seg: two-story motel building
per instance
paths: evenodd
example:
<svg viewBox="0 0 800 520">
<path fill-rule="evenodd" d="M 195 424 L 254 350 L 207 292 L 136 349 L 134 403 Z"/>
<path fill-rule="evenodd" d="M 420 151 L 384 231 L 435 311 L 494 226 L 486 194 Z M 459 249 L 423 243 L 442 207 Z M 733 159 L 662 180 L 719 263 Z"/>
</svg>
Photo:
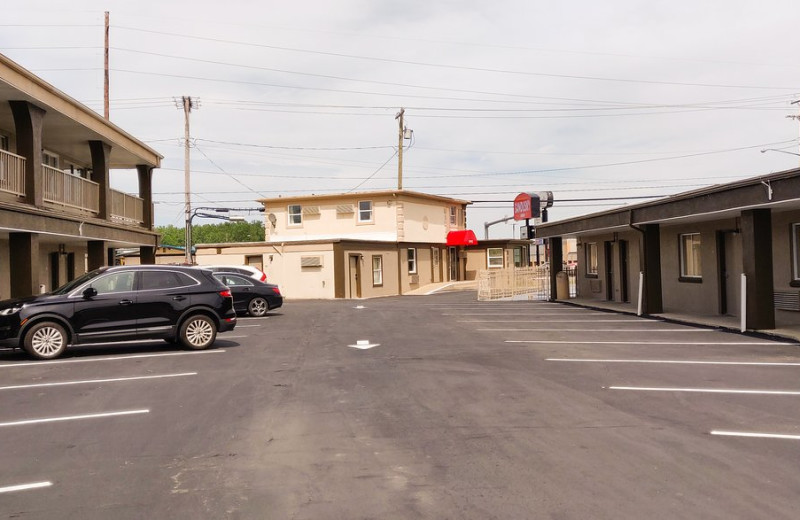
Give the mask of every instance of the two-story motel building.
<svg viewBox="0 0 800 520">
<path fill-rule="evenodd" d="M 0 54 L 0 298 L 21 297 L 52 289 L 91 269 L 113 263 L 114 248 L 140 247 L 142 263 L 154 263 L 158 234 L 154 232 L 151 183 L 153 169 L 159 167 L 162 157 L 142 142 L 6 57 Z M 111 170 L 130 170 L 138 180 L 138 194 L 128 194 L 110 188 L 110 174 Z"/>
</svg>

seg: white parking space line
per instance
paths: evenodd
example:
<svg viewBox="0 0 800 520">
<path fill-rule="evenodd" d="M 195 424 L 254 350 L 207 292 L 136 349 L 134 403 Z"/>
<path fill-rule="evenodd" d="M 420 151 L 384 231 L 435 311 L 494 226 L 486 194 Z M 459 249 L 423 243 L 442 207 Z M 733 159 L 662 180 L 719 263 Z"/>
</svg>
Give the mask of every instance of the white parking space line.
<svg viewBox="0 0 800 520">
<path fill-rule="evenodd" d="M 8 363 L 0 364 L 0 369 L 5 368 L 9 368 L 33 366 L 42 366 L 56 364 L 85 363 L 90 362 L 119 361 L 148 358 L 178 356 L 193 355 L 214 354 L 227 352 L 223 349 L 213 350 L 186 352 L 174 352 L 151 354 L 125 355 L 99 358 L 88 358 L 68 359 L 48 361 L 41 361 L 18 363 Z"/>
<path fill-rule="evenodd" d="M 4 386 L 0 388 L 0 390 L 6 390 L 47 387 L 64 386 L 84 384 L 120 382 L 143 380 L 147 380 L 180 377 L 197 375 L 197 372 L 190 372 L 186 373 L 170 374 L 116 378 L 72 381 L 45 383 L 40 383 L 24 385 Z"/>
<path fill-rule="evenodd" d="M 47 487 L 52 486 L 52 482 L 47 481 L 43 482 L 40 482 L 24 484 L 2 487 L 0 487 L 0 493 L 13 492 Z"/>
<path fill-rule="evenodd" d="M 475 329 L 478 331 L 502 332 L 511 331 L 532 331 L 555 332 L 649 332 L 667 332 L 674 333 L 705 332 L 715 332 L 708 329 L 631 329 L 620 328 L 612 329 L 576 329 L 554 328 L 501 328 L 487 329 Z"/>
<path fill-rule="evenodd" d="M 15 421 L 0 423 L 0 427 L 15 426 L 68 421 L 101 418 L 141 414 L 149 413 L 150 409 L 142 409 L 138 410 L 135 410 L 89 414 L 57 417 L 25 420 Z"/>
<path fill-rule="evenodd" d="M 777 439 L 800 440 L 800 435 L 779 434 L 771 433 L 749 432 L 726 431 L 720 430 L 711 430 L 710 435 L 743 437 L 760 438 Z"/>
<path fill-rule="evenodd" d="M 699 388 L 681 388 L 659 387 L 639 387 L 617 386 L 611 386 L 607 389 L 616 390 L 635 391 L 658 392 L 675 392 L 698 393 L 742 394 L 761 395 L 800 395 L 800 391 L 776 390 L 737 389 L 721 389 Z"/>
<path fill-rule="evenodd" d="M 694 345 L 734 346 L 757 345 L 767 346 L 792 345 L 796 345 L 796 343 L 775 342 L 676 342 L 670 341 L 666 342 L 662 341 L 657 342 L 649 341 L 562 341 L 540 340 L 505 340 L 506 343 L 548 344 L 588 345 L 679 345 L 683 346 Z"/>
<path fill-rule="evenodd" d="M 578 321 L 572 319 L 566 320 L 554 319 L 534 320 L 530 319 L 520 320 L 522 319 L 506 320 L 457 320 L 457 322 L 462 323 L 519 323 L 523 320 L 525 324 L 538 323 L 570 323 L 575 324 L 576 322 L 583 323 L 607 323 L 630 322 L 634 322 L 643 323 L 640 319 L 632 318 L 634 319 L 590 319 L 592 320 L 582 319 Z"/>
<path fill-rule="evenodd" d="M 513 312 L 509 311 L 507 312 L 467 312 L 445 313 L 441 314 L 444 316 L 507 316 L 511 315 L 520 317 L 531 316 L 576 316 L 576 312 L 559 312 L 555 313 L 547 312 L 529 312 L 525 313 Z M 591 311 L 580 314 L 583 316 L 598 315 L 598 313 Z"/>
<path fill-rule="evenodd" d="M 547 358 L 546 361 L 563 362 L 605 363 L 623 363 L 656 364 L 672 364 L 695 365 L 735 365 L 758 366 L 800 366 L 800 362 L 755 362 L 733 361 L 710 361 L 688 360 L 651 360 L 629 359 L 592 359 L 560 358 Z"/>
</svg>

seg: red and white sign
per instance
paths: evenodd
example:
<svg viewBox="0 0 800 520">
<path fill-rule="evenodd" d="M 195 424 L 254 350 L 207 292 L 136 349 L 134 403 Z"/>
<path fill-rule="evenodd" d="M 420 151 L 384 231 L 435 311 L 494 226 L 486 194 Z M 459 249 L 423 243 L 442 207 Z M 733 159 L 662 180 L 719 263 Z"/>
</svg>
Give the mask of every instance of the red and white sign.
<svg viewBox="0 0 800 520">
<path fill-rule="evenodd" d="M 533 201 L 532 194 L 526 193 L 520 193 L 514 200 L 514 220 L 524 220 L 537 217 L 539 213 L 538 209 L 539 200 L 537 195 Z M 536 204 L 536 209 L 532 206 Z"/>
</svg>

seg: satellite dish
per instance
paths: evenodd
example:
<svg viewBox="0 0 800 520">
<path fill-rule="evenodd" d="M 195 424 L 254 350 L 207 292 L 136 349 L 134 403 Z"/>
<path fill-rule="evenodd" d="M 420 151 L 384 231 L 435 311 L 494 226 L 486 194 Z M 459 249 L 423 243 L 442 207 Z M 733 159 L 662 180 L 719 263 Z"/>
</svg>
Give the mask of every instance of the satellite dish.
<svg viewBox="0 0 800 520">
<path fill-rule="evenodd" d="M 270 213 L 268 216 L 268 219 L 273 227 L 275 227 L 277 219 L 274 213 Z"/>
</svg>

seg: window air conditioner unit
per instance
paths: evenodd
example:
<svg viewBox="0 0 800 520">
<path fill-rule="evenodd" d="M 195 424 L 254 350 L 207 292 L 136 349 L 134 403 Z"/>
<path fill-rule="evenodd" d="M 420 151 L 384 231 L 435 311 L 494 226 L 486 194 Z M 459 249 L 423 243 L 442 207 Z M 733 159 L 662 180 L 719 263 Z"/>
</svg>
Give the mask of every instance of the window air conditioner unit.
<svg viewBox="0 0 800 520">
<path fill-rule="evenodd" d="M 301 268 L 312 267 L 322 267 L 323 263 L 322 256 L 302 256 L 301 259 Z"/>
</svg>

